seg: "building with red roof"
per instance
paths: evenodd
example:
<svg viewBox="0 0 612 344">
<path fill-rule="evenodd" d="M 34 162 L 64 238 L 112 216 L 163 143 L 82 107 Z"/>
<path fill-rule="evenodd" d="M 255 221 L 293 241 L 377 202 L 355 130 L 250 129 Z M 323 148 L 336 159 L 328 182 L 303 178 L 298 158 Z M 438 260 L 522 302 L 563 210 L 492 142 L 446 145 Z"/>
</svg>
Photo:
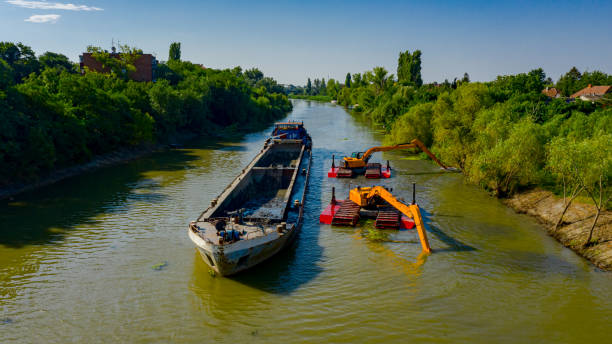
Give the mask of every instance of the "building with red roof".
<svg viewBox="0 0 612 344">
<path fill-rule="evenodd" d="M 606 94 L 612 92 L 612 86 L 592 86 L 590 83 L 587 87 L 571 95 L 570 98 L 575 98 L 573 99 L 579 98 L 582 100 L 589 101 L 596 100 L 602 97 Z"/>
<path fill-rule="evenodd" d="M 560 98 L 561 96 L 561 95 L 560 91 L 553 87 L 554 88 L 548 87 L 545 88 L 547 89 L 542 90 L 542 93 L 547 96 L 551 98 Z"/>
</svg>

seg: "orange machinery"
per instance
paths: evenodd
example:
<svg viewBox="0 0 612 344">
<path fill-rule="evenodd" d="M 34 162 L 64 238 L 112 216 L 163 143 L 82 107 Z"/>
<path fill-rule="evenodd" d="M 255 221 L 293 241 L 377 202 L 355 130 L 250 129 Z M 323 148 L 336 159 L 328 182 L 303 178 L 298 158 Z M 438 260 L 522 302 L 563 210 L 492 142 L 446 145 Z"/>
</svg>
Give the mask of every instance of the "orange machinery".
<svg viewBox="0 0 612 344">
<path fill-rule="evenodd" d="M 336 168 L 334 158 L 332 155 L 332 166 L 328 173 L 328 177 L 333 178 L 341 178 L 352 177 L 356 174 L 365 174 L 366 178 L 390 178 L 391 170 L 388 160 L 385 168 L 379 163 L 368 163 L 373 153 L 393 150 L 417 148 L 426 153 L 433 160 L 444 169 L 448 169 L 434 154 L 430 152 L 424 144 L 419 139 L 415 139 L 408 143 L 400 144 L 392 146 L 381 146 L 373 147 L 364 152 L 353 152 L 350 157 L 344 157 L 340 166 Z"/>
<path fill-rule="evenodd" d="M 416 227 L 423 251 L 427 254 L 431 252 L 419 207 L 415 201 L 415 189 L 413 183 L 413 204 L 407 205 L 400 201 L 392 195 L 390 191 L 381 186 L 365 187 L 358 187 L 349 191 L 349 199 L 342 201 L 335 200 L 335 190 L 332 188 L 332 200 L 330 204 L 320 215 L 320 222 L 326 224 L 355 226 L 359 219 L 361 213 L 372 215 L 374 213 L 376 217 L 375 226 L 382 229 L 401 228 L 408 229 Z M 394 208 L 389 211 L 389 207 Z M 401 214 L 397 213 L 398 210 Z"/>
</svg>

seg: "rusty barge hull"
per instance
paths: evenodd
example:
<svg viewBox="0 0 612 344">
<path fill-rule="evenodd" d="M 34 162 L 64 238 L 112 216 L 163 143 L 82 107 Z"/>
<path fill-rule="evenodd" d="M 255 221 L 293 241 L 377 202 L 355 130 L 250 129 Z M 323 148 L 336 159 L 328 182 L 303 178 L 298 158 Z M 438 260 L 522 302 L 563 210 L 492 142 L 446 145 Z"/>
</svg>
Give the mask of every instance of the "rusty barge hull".
<svg viewBox="0 0 612 344">
<path fill-rule="evenodd" d="M 232 275 L 250 268 L 272 257 L 292 242 L 295 238 L 302 225 L 305 197 L 308 186 L 312 156 L 310 142 L 299 139 L 276 139 L 266 141 L 264 147 L 249 164 L 211 204 L 188 228 L 189 238 L 194 242 L 204 261 L 218 274 L 224 276 Z M 240 236 L 237 240 L 227 240 L 227 236 L 219 235 L 225 231 Z"/>
</svg>

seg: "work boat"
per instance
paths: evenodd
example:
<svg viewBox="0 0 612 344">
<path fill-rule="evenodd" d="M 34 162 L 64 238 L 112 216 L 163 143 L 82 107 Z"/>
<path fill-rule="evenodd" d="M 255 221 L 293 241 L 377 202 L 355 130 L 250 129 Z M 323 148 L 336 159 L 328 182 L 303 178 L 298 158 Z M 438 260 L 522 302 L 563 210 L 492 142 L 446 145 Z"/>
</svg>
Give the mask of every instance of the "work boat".
<svg viewBox="0 0 612 344">
<path fill-rule="evenodd" d="M 224 276 L 231 275 L 250 268 L 272 257 L 292 242 L 302 225 L 305 197 L 310 173 L 312 140 L 301 122 L 284 122 L 275 124 L 271 137 L 266 140 L 262 149 L 254 158 L 218 197 L 212 200 L 209 208 L 204 211 L 197 220 L 190 223 L 188 231 L 189 237 L 195 244 L 203 260 L 218 274 Z"/>
</svg>

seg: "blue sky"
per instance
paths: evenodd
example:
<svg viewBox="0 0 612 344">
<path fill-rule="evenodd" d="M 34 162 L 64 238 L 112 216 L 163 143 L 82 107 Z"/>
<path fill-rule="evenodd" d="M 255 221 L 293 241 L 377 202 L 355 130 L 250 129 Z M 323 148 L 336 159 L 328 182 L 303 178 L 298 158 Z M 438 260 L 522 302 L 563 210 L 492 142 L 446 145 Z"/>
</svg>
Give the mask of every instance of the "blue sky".
<svg viewBox="0 0 612 344">
<path fill-rule="evenodd" d="M 332 78 L 343 80 L 347 72 L 361 72 L 382 65 L 395 74 L 399 51 L 420 49 L 423 53 L 422 75 L 425 82 L 451 80 L 468 72 L 472 80 L 488 81 L 500 74 L 514 74 L 540 67 L 555 80 L 575 65 L 581 70 L 600 70 L 612 74 L 612 1 L 376 1 L 227 1 L 219 2 L 178 0 L 174 1 L 56 0 L 42 1 L 0 0 L 0 41 L 24 42 L 40 54 L 46 51 L 60 52 L 77 62 L 79 54 L 90 44 L 110 49 L 111 39 L 156 54 L 159 60 L 167 60 L 168 45 L 175 40 L 181 42 L 183 59 L 215 68 L 226 68 L 239 65 L 244 68 L 257 67 L 282 83 L 304 84 L 307 77 Z"/>
</svg>

